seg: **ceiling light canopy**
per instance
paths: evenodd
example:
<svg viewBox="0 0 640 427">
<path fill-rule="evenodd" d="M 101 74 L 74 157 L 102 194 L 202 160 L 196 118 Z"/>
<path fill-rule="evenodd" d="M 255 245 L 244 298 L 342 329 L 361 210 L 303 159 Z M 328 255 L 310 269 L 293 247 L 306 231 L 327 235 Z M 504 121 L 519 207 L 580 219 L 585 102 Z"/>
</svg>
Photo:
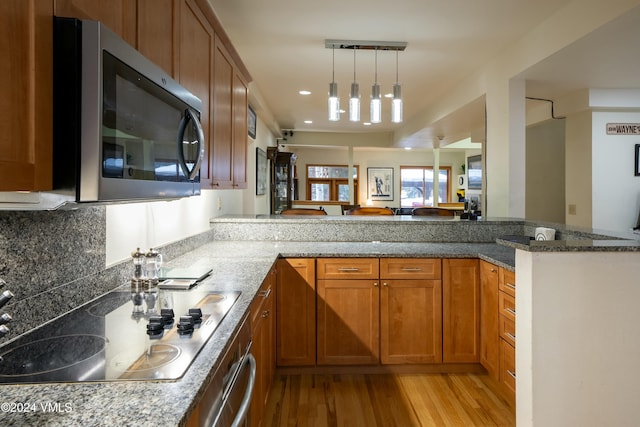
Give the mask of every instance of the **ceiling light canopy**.
<svg viewBox="0 0 640 427">
<path fill-rule="evenodd" d="M 391 109 L 392 113 L 391 119 L 393 123 L 402 123 L 402 106 L 401 87 L 398 81 L 398 52 L 406 50 L 407 42 L 377 41 L 365 41 L 325 39 L 325 47 L 332 49 L 332 81 L 329 87 L 328 110 L 328 117 L 330 121 L 339 121 L 340 115 L 338 88 L 335 79 L 335 49 L 352 49 L 354 54 L 353 72 L 354 76 L 351 86 L 349 101 L 349 120 L 355 122 L 360 122 L 360 102 L 359 85 L 356 80 L 356 50 L 375 50 L 375 72 L 370 104 L 370 123 L 378 123 L 382 122 L 382 103 L 380 86 L 377 81 L 377 59 L 378 51 L 396 51 L 396 81 L 393 87 L 393 96 Z"/>
</svg>

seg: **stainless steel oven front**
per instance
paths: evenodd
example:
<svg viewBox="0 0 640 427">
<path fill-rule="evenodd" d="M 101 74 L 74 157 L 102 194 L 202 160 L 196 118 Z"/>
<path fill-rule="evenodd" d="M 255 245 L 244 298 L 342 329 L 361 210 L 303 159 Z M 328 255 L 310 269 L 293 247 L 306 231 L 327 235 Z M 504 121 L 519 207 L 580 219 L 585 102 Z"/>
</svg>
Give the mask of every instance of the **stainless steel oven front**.
<svg viewBox="0 0 640 427">
<path fill-rule="evenodd" d="M 250 425 L 249 412 L 256 376 L 256 363 L 251 351 L 251 343 L 249 322 L 245 319 L 240 329 L 223 358 L 211 382 L 208 386 L 202 399 L 199 403 L 199 426 L 208 427 L 238 427 Z"/>
</svg>

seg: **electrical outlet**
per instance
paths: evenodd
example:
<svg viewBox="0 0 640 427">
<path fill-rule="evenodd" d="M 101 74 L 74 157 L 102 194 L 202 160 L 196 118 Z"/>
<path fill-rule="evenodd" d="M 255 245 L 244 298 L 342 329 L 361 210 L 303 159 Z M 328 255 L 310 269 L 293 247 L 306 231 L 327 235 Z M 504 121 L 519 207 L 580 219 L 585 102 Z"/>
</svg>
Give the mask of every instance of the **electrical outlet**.
<svg viewBox="0 0 640 427">
<path fill-rule="evenodd" d="M 576 205 L 574 204 L 569 204 L 568 207 L 568 214 L 571 215 L 576 215 Z"/>
<path fill-rule="evenodd" d="M 217 210 L 221 210 L 222 208 L 222 202 L 220 197 L 218 197 L 217 200 Z"/>
</svg>

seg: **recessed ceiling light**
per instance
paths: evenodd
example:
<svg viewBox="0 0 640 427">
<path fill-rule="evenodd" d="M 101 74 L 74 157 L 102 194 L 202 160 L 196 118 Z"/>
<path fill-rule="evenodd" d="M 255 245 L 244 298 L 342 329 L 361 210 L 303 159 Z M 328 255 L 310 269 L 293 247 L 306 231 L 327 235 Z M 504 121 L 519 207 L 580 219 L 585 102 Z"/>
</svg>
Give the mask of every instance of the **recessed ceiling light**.
<svg viewBox="0 0 640 427">
<path fill-rule="evenodd" d="M 393 93 L 388 93 L 383 96 L 386 98 L 393 98 Z"/>
<path fill-rule="evenodd" d="M 407 150 L 411 150 L 413 148 L 411 147 L 406 147 L 403 149 Z"/>
<path fill-rule="evenodd" d="M 365 126 L 369 126 L 372 124 L 369 122 L 364 122 L 363 125 Z"/>
<path fill-rule="evenodd" d="M 300 90 L 299 93 L 301 95 L 310 95 L 311 93 L 310 91 L 306 90 Z"/>
<path fill-rule="evenodd" d="M 304 123 L 307 124 L 311 124 L 314 122 L 311 120 L 305 120 Z"/>
<path fill-rule="evenodd" d="M 346 111 L 347 110 L 341 109 L 339 111 L 340 114 L 344 114 Z"/>
</svg>

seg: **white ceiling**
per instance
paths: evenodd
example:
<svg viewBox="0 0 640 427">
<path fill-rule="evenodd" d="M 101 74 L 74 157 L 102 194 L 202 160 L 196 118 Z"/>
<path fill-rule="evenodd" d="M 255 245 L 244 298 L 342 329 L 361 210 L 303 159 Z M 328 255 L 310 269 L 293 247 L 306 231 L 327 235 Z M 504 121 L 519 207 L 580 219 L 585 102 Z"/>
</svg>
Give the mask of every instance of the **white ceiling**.
<svg viewBox="0 0 640 427">
<path fill-rule="evenodd" d="M 328 85 L 332 78 L 332 50 L 325 48 L 325 39 L 392 41 L 408 42 L 406 50 L 398 54 L 399 80 L 403 87 L 404 115 L 406 120 L 429 106 L 463 79 L 571 0 L 397 0 L 393 2 L 376 0 L 270 0 L 209 0 L 224 28 L 248 69 L 264 103 L 263 107 L 269 110 L 281 129 L 335 132 L 390 132 L 400 125 L 390 124 L 390 101 L 384 102 L 383 123 L 366 126 L 361 123 L 369 119 L 368 101 L 374 78 L 374 51 L 356 51 L 356 75 L 363 102 L 362 122 L 352 124 L 346 114 L 338 123 L 327 120 L 327 99 Z M 526 72 L 528 96 L 553 98 L 572 90 L 590 87 L 640 87 L 640 57 L 637 53 L 637 42 L 640 38 L 640 12 L 636 10 L 549 58 Z M 422 132 L 432 135 L 472 132 L 484 124 L 484 102 L 480 100 L 439 123 L 429 125 Z M 335 80 L 338 84 L 342 108 L 348 107 L 348 93 L 354 70 L 353 50 L 335 50 Z M 396 53 L 378 52 L 378 80 L 384 93 L 389 92 L 396 78 Z M 312 95 L 302 96 L 297 93 L 302 89 L 311 91 Z M 312 120 L 313 124 L 305 124 L 303 120 Z"/>
</svg>

